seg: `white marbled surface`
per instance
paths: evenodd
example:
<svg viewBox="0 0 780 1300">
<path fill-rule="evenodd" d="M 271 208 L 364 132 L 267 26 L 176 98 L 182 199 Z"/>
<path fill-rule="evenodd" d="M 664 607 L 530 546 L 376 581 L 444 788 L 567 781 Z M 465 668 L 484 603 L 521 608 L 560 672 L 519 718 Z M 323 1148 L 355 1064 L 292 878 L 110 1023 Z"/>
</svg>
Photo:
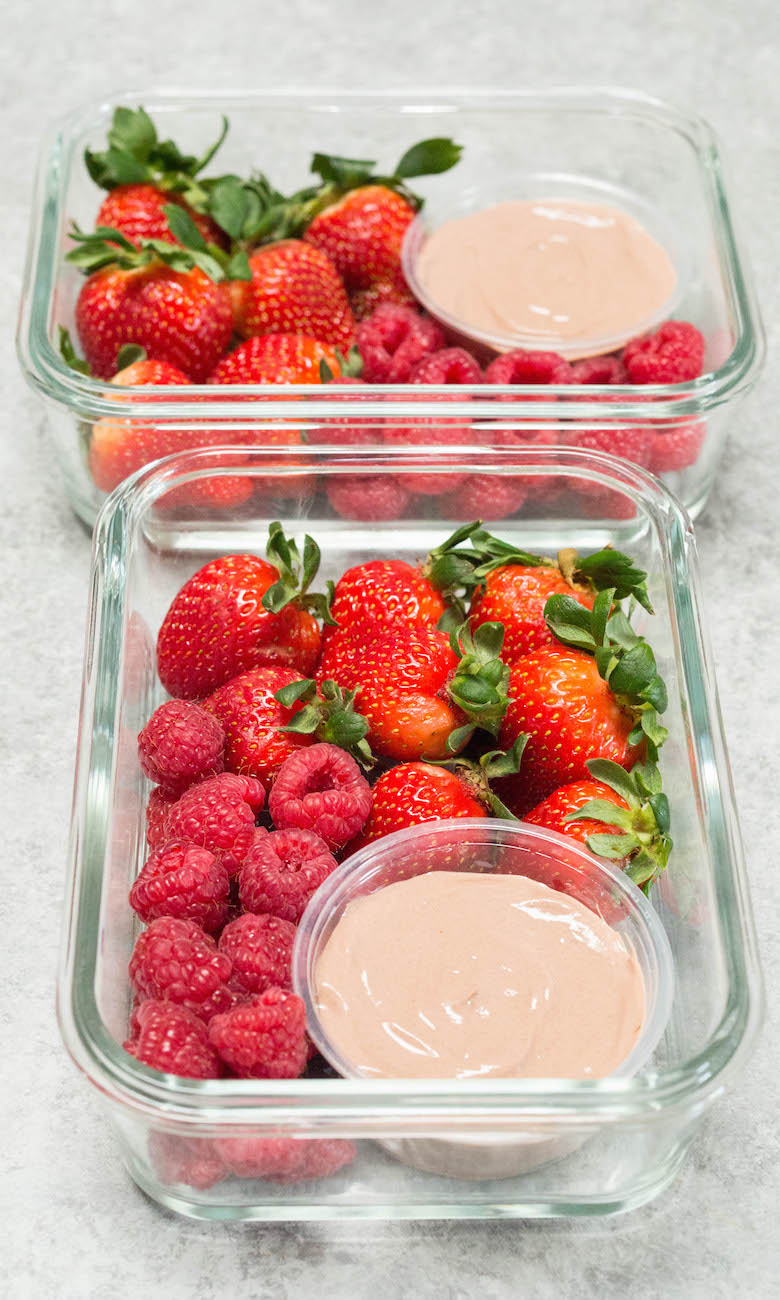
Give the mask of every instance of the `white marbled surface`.
<svg viewBox="0 0 780 1300">
<path fill-rule="evenodd" d="M 777 986 L 780 973 L 777 870 L 780 704 L 776 668 L 780 617 L 776 600 L 779 474 L 777 369 L 780 78 L 777 65 L 780 19 L 773 0 L 680 0 L 668 6 L 641 0 L 469 0 L 396 1 L 391 5 L 320 2 L 199 4 L 65 0 L 54 6 L 0 2 L 0 95 L 3 129 L 0 276 L 2 415 L 2 615 L 4 884 L 0 896 L 5 969 L 2 984 L 0 1293 L 9 1300 L 96 1300 L 137 1296 L 175 1300 L 258 1297 L 495 1297 L 661 1300 L 776 1296 L 780 1291 Z M 762 298 L 771 351 L 766 376 L 733 429 L 717 490 L 698 529 L 708 614 L 749 864 L 770 1004 L 761 1045 L 735 1091 L 709 1117 L 683 1175 L 663 1200 L 631 1216 L 599 1222 L 210 1226 L 180 1221 L 149 1204 L 123 1172 L 103 1119 L 65 1057 L 55 1024 L 54 987 L 81 666 L 90 546 L 52 474 L 40 407 L 19 376 L 11 341 L 19 292 L 35 152 L 42 127 L 72 106 L 127 86 L 513 86 L 574 83 L 635 85 L 695 108 L 711 120 L 723 138 Z"/>
</svg>

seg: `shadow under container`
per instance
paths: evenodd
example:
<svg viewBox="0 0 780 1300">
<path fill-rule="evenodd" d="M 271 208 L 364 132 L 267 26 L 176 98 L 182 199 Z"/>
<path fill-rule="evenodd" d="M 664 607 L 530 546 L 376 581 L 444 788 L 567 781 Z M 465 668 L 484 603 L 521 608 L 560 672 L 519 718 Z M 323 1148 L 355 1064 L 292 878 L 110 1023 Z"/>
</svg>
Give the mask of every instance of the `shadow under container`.
<svg viewBox="0 0 780 1300">
<path fill-rule="evenodd" d="M 359 415 L 377 445 L 382 444 L 387 393 L 393 394 L 393 419 L 439 416 L 444 393 L 453 418 L 470 423 L 481 445 L 500 445 L 511 431 L 628 456 L 659 474 L 694 516 L 702 509 L 715 479 L 729 423 L 760 371 L 765 346 L 750 277 L 735 231 L 717 140 L 705 122 L 657 99 L 630 90 L 569 88 L 548 91 L 334 94 L 324 92 L 170 93 L 149 89 L 123 94 L 70 115 L 44 141 L 35 196 L 18 339 L 20 360 L 26 379 L 43 397 L 57 462 L 74 510 L 91 527 L 105 495 L 96 485 L 90 464 L 91 430 L 98 420 L 148 421 L 153 400 L 155 423 L 167 430 L 160 455 L 208 442 L 267 442 L 275 424 L 290 419 L 290 396 L 297 397 L 301 435 L 342 446 L 340 417 Z M 267 171 L 285 193 L 301 187 L 313 150 L 392 162 L 415 140 L 449 134 L 465 147 L 454 170 L 414 182 L 434 223 L 451 211 L 508 197 L 576 197 L 619 205 L 639 218 L 673 255 L 680 277 L 673 315 L 696 323 L 705 336 L 704 375 L 691 382 L 667 385 L 554 385 L 513 388 L 401 386 L 329 386 L 327 402 L 317 386 L 232 386 L 228 401 L 208 387 L 120 389 L 68 369 L 55 347 L 58 325 L 71 327 L 82 276 L 64 260 L 71 220 L 90 228 L 102 197 L 83 167 L 83 148 L 102 148 L 115 103 L 146 106 L 162 133 L 198 155 L 218 136 L 223 113 L 231 120 L 231 131 L 217 159 L 220 171 Z"/>
<path fill-rule="evenodd" d="M 709 654 L 700 622 L 694 538 L 686 513 L 652 476 L 600 454 L 517 452 L 527 478 L 598 485 L 623 504 L 613 525 L 576 515 L 505 521 L 496 529 L 507 542 L 547 554 L 567 545 L 590 551 L 614 541 L 646 569 L 655 618 L 638 609 L 637 630 L 650 637 L 670 694 L 662 769 L 672 811 L 673 856 L 651 899 L 672 948 L 675 992 L 666 1030 L 651 1058 L 636 1076 L 588 1082 L 530 1079 L 479 1081 L 304 1079 L 291 1081 L 185 1080 L 148 1069 L 122 1050 L 131 998 L 126 967 L 138 927 L 126 897 L 145 857 L 144 810 L 149 788 L 137 764 L 136 735 L 163 695 L 155 670 L 155 633 L 175 592 L 203 563 L 224 552 L 262 552 L 272 514 L 249 505 L 233 516 L 169 507 L 170 494 L 195 485 L 213 485 L 232 472 L 296 478 L 301 467 L 244 462 L 244 452 L 191 452 L 146 470 L 112 496 L 95 532 L 67 908 L 59 990 L 59 1019 L 68 1051 L 100 1096 L 131 1175 L 150 1196 L 176 1211 L 196 1217 L 253 1219 L 558 1216 L 608 1213 L 636 1207 L 658 1193 L 676 1174 L 707 1108 L 721 1095 L 754 1043 L 761 1016 L 761 986 L 734 803 Z M 361 525 L 309 509 L 304 518 L 292 510 L 282 519 L 287 532 L 312 533 L 323 549 L 323 581 L 366 559 L 390 556 L 416 561 L 444 539 L 449 528 L 427 515 Z M 469 1180 L 412 1170 L 388 1154 L 387 1144 L 435 1140 L 445 1134 L 448 1140 L 550 1142 L 573 1153 L 512 1178 Z M 403 455 L 355 467 L 345 455 L 323 449 L 317 469 L 325 482 L 344 473 L 377 477 L 397 473 Z M 500 477 L 521 466 L 512 464 L 456 464 L 454 470 Z"/>
</svg>

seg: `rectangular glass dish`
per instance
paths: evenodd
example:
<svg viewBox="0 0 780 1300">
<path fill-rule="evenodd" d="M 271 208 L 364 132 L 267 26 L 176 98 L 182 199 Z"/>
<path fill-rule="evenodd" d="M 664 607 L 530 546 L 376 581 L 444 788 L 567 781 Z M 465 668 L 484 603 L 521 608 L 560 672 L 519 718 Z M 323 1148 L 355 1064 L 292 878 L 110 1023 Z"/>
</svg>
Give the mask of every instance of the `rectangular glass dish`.
<svg viewBox="0 0 780 1300">
<path fill-rule="evenodd" d="M 129 422 L 148 415 L 151 394 L 156 424 L 166 427 L 165 453 L 204 443 L 204 426 L 227 442 L 268 441 L 268 421 L 290 413 L 278 385 L 234 387 L 227 402 L 213 388 L 121 389 L 69 370 L 55 346 L 58 325 L 71 326 L 81 275 L 64 261 L 72 219 L 88 230 L 93 225 L 101 194 L 84 169 L 83 148 L 102 147 L 115 103 L 146 106 L 161 130 L 197 154 L 217 136 L 223 113 L 230 117 L 231 131 L 218 157 L 218 171 L 265 169 L 287 193 L 304 183 L 310 155 L 316 149 L 389 162 L 415 141 L 433 134 L 453 136 L 465 149 L 454 170 L 416 183 L 431 210 L 445 210 L 475 191 L 489 201 L 508 194 L 588 192 L 640 214 L 674 250 L 681 280 L 674 316 L 695 322 L 705 336 L 704 375 L 690 382 L 667 385 L 554 385 L 517 388 L 402 386 L 329 387 L 327 402 L 316 385 L 283 389 L 301 399 L 298 428 L 304 440 L 316 429 L 318 440 L 343 445 L 343 416 L 359 405 L 368 444 L 381 444 L 389 391 L 395 420 L 440 414 L 435 395 L 445 390 L 454 417 L 471 425 L 475 444 L 494 446 L 512 432 L 596 448 L 620 454 L 615 431 L 643 430 L 641 460 L 664 478 L 694 517 L 703 507 L 715 477 L 729 422 L 759 373 L 765 345 L 750 276 L 736 236 L 717 143 L 706 123 L 669 105 L 633 91 L 570 88 L 537 92 L 376 93 L 272 92 L 193 94 L 148 90 L 127 93 L 70 115 L 44 141 L 34 204 L 18 340 L 22 371 L 44 401 L 60 473 L 75 511 L 91 526 L 104 497 L 90 473 L 91 427 L 104 416 Z M 234 398 L 243 398 L 238 419 Z"/>
<path fill-rule="evenodd" d="M 662 768 L 672 810 L 673 855 L 651 899 L 670 941 L 676 974 L 672 1014 L 660 1045 L 637 1077 L 586 1082 L 553 1080 L 363 1081 L 326 1077 L 291 1081 L 185 1080 L 148 1069 L 122 1050 L 131 998 L 126 967 L 138 927 L 126 895 L 145 858 L 145 807 L 149 788 L 138 766 L 136 735 L 163 696 L 155 669 L 155 633 L 176 590 L 203 563 L 224 552 L 264 552 L 269 522 L 278 516 L 299 541 L 309 531 L 322 547 L 324 580 L 365 559 L 390 556 L 416 561 L 454 527 L 433 509 L 406 518 L 366 524 L 348 521 L 318 507 L 328 494 L 294 490 L 295 481 L 316 471 L 325 488 L 345 475 L 369 485 L 420 465 L 404 451 L 360 458 L 321 447 L 314 466 L 280 465 L 274 453 L 203 451 L 170 458 L 141 473 L 111 496 L 95 531 L 74 810 L 69 890 L 59 989 L 59 1016 L 66 1048 L 101 1098 L 130 1174 L 151 1197 L 184 1214 L 202 1218 L 487 1217 L 601 1214 L 637 1207 L 656 1194 L 675 1176 L 707 1109 L 723 1092 L 750 1051 L 761 1020 L 761 984 L 734 803 L 711 664 L 698 606 L 695 542 L 688 516 L 661 484 L 646 472 L 598 453 L 527 450 L 501 454 L 491 464 L 428 458 L 426 472 L 482 476 L 499 485 L 521 471 L 535 505 L 535 518 L 504 521 L 495 530 L 506 540 L 544 555 L 567 545 L 590 551 L 612 541 L 646 569 L 655 617 L 637 611 L 636 630 L 647 634 L 670 693 Z M 408 1139 L 417 1153 L 425 1142 L 529 1149 L 528 1169 L 517 1176 L 479 1179 L 419 1171 L 403 1163 Z M 188 509 L 181 490 L 217 485 L 238 471 L 263 487 L 240 511 Z M 609 494 L 614 522 L 603 523 L 573 509 L 565 522 L 545 508 L 551 479 L 562 479 L 574 503 L 595 489 Z M 280 515 L 268 510 L 268 479 L 279 480 L 273 502 L 288 502 Z M 315 1176 L 343 1158 L 355 1143 L 355 1158 L 328 1176 Z"/>
</svg>

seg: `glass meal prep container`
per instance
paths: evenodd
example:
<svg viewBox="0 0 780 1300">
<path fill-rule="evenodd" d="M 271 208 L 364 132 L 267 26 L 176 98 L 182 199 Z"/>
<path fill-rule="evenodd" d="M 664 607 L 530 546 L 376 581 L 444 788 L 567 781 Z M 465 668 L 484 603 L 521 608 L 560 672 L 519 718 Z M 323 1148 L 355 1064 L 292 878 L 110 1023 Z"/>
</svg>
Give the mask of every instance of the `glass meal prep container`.
<svg viewBox="0 0 780 1300">
<path fill-rule="evenodd" d="M 155 1072 L 122 1051 L 131 999 L 126 967 L 138 927 L 126 895 L 145 858 L 145 806 L 149 790 L 137 761 L 136 734 L 164 696 L 155 671 L 155 636 L 164 613 L 180 585 L 209 559 L 227 552 L 264 552 L 269 522 L 278 517 L 299 540 L 309 531 L 323 548 L 322 579 L 336 578 L 353 563 L 388 555 L 415 561 L 444 539 L 457 521 L 444 521 L 433 503 L 406 518 L 367 523 L 345 520 L 327 505 L 327 492 L 311 490 L 312 465 L 282 464 L 274 451 L 202 450 L 167 459 L 137 475 L 110 498 L 95 531 L 67 907 L 59 989 L 59 1018 L 66 1047 L 101 1099 L 130 1174 L 151 1197 L 182 1214 L 204 1218 L 459 1217 L 556 1216 L 608 1213 L 639 1206 L 664 1188 L 678 1171 L 703 1116 L 748 1056 L 761 1020 L 761 984 L 733 796 L 709 652 L 701 623 L 694 537 L 686 512 L 652 475 L 598 452 L 526 449 L 484 454 L 426 457 L 426 473 L 503 480 L 521 475 L 536 502 L 536 515 L 492 524 L 503 539 L 542 554 L 570 545 L 588 552 L 612 541 L 646 568 L 655 617 L 635 610 L 636 631 L 648 634 L 670 694 L 661 767 L 672 810 L 673 855 L 650 900 L 670 940 L 675 992 L 665 1032 L 649 1061 L 635 1077 L 585 1082 L 518 1078 L 468 1081 L 342 1079 L 330 1076 L 279 1082 L 243 1080 L 192 1081 Z M 471 1179 L 415 1170 L 391 1155 L 424 1141 L 495 1146 L 524 1143 L 556 1155 L 513 1177 Z M 315 449 L 319 483 L 383 481 L 420 465 L 412 452 L 351 454 L 326 447 Z M 262 487 L 238 510 L 192 509 L 184 492 L 211 487 L 239 473 Z M 613 520 L 594 519 L 576 506 L 597 489 L 609 495 Z M 571 499 L 568 517 L 562 521 L 550 482 L 560 479 Z"/>
<path fill-rule="evenodd" d="M 82 276 L 64 261 L 72 219 L 91 228 L 101 195 L 82 163 L 84 147 L 102 147 L 115 103 L 146 106 L 161 131 L 197 154 L 218 135 L 223 113 L 230 118 L 230 133 L 215 161 L 216 172 L 266 170 L 286 193 L 302 186 L 314 150 L 379 160 L 386 166 L 411 144 L 432 135 L 450 135 L 464 147 L 461 160 L 451 171 L 414 182 L 426 202 L 421 219 L 437 221 L 480 200 L 486 205 L 506 197 L 570 196 L 613 203 L 635 215 L 669 248 L 680 276 L 673 315 L 698 325 L 705 337 L 704 375 L 690 382 L 670 385 L 556 385 L 516 388 L 446 387 L 453 417 L 470 422 L 477 442 L 492 446 L 512 430 L 622 454 L 614 440 L 615 430 L 644 429 L 657 451 L 632 451 L 665 479 L 694 517 L 702 509 L 714 480 L 730 419 L 760 370 L 765 345 L 750 277 L 736 237 L 717 142 L 703 120 L 634 91 L 569 88 L 536 92 L 377 93 L 271 92 L 192 94 L 145 90 L 93 105 L 63 120 L 44 144 L 34 207 L 19 333 L 19 351 L 24 374 L 43 399 L 60 471 L 74 509 L 90 527 L 104 498 L 89 474 L 90 429 L 100 418 L 146 419 L 153 400 L 155 421 L 169 431 L 166 453 L 204 444 L 204 427 L 227 442 L 267 441 L 263 420 L 289 417 L 289 396 L 301 397 L 298 428 L 304 441 L 316 429 L 318 440 L 343 445 L 339 418 L 359 406 L 365 429 L 381 444 L 387 392 L 392 392 L 394 420 L 440 414 L 435 387 L 330 385 L 326 402 L 318 386 L 286 388 L 281 406 L 279 386 L 233 386 L 227 401 L 212 388 L 117 388 L 69 370 L 55 346 L 58 325 L 70 326 Z M 680 456 L 675 448 L 676 434 L 688 449 Z"/>
</svg>

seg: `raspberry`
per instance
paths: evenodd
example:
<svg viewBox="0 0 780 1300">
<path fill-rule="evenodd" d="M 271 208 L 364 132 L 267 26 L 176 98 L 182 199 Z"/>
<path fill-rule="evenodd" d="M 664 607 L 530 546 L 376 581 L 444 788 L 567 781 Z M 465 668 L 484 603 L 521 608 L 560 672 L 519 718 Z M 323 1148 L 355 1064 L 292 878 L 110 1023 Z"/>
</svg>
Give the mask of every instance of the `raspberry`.
<svg viewBox="0 0 780 1300">
<path fill-rule="evenodd" d="M 225 1138 L 216 1143 L 219 1155 L 233 1174 L 240 1178 L 261 1178 L 280 1184 L 296 1183 L 328 1176 L 352 1162 L 356 1153 L 354 1143 L 344 1139 L 310 1139 L 249 1137 L 245 1138 Z"/>
<path fill-rule="evenodd" d="M 418 305 L 400 273 L 396 279 L 376 280 L 364 288 L 348 289 L 348 295 L 355 321 L 359 323 L 369 317 L 380 304 L 387 303 L 399 304 L 413 309 Z"/>
<path fill-rule="evenodd" d="M 272 987 L 225 1013 L 214 1017 L 208 1027 L 209 1040 L 220 1057 L 239 1078 L 298 1078 L 307 1064 L 308 1050 L 305 1034 L 305 1008 L 302 1000 L 294 994 L 277 987 Z"/>
<path fill-rule="evenodd" d="M 279 917 L 244 913 L 226 925 L 218 941 L 219 950 L 225 953 L 232 962 L 231 986 L 240 994 L 258 994 L 273 986 L 291 990 L 291 960 L 296 931 L 295 926 Z"/>
<path fill-rule="evenodd" d="M 331 851 L 340 848 L 362 829 L 371 811 L 372 799 L 370 787 L 354 759 L 344 750 L 333 744 L 318 743 L 293 755 L 286 760 L 279 772 L 269 797 L 269 812 L 277 830 L 295 827 L 312 832 L 319 836 Z"/>
<path fill-rule="evenodd" d="M 170 811 L 176 801 L 176 796 L 166 792 L 160 787 L 155 787 L 150 794 L 146 810 L 146 840 L 150 848 L 154 849 L 160 846 L 169 838 L 167 826 Z"/>
<path fill-rule="evenodd" d="M 239 878 L 239 892 L 242 905 L 246 911 L 258 914 L 267 913 L 297 923 L 315 891 L 335 867 L 337 863 L 322 839 L 309 830 L 291 828 L 274 831 L 252 847 L 245 860 Z"/>
<path fill-rule="evenodd" d="M 704 356 L 704 339 L 700 331 L 691 323 L 680 321 L 671 321 L 664 324 L 654 333 L 635 340 L 626 345 L 621 356 L 630 382 L 637 384 L 665 384 L 685 382 L 698 377 L 702 372 Z"/>
<path fill-rule="evenodd" d="M 124 1044 L 125 1049 L 142 1063 L 162 1072 L 185 1077 L 206 1079 L 220 1077 L 219 1059 L 209 1041 L 205 1024 L 199 1017 L 184 1007 L 166 1001 L 146 1000 L 138 1007 L 134 1016 L 138 1029 L 137 1035 Z"/>
<path fill-rule="evenodd" d="M 495 475 L 475 475 L 465 481 L 457 490 L 440 498 L 439 509 L 443 518 L 455 520 L 468 520 L 478 518 L 488 521 L 506 518 L 521 508 L 528 495 L 528 477 L 493 474 Z"/>
<path fill-rule="evenodd" d="M 166 1184 L 182 1184 L 200 1190 L 207 1190 L 225 1178 L 229 1172 L 218 1150 L 218 1144 L 206 1139 L 188 1139 L 162 1132 L 151 1132 L 149 1140 L 149 1157 L 160 1180 Z"/>
<path fill-rule="evenodd" d="M 129 975 L 134 990 L 143 997 L 170 1002 L 183 1006 L 207 1022 L 215 1013 L 226 1011 L 235 1004 L 236 996 L 227 985 L 233 970 L 226 954 L 218 952 L 215 941 L 194 922 L 184 918 L 160 917 L 152 922 L 138 937 L 129 965 Z"/>
<path fill-rule="evenodd" d="M 415 368 L 411 376 L 411 384 L 482 384 L 482 372 L 474 357 L 463 348 L 454 347 L 444 349 L 427 356 Z"/>
<path fill-rule="evenodd" d="M 408 307 L 386 302 L 379 305 L 372 315 L 358 325 L 356 334 L 358 349 L 363 361 L 362 377 L 368 383 L 404 383 L 409 381 L 412 371 L 423 358 L 441 349 L 444 343 L 443 331 L 435 322 Z"/>
<path fill-rule="evenodd" d="M 582 448 L 603 451 L 614 456 L 641 465 L 647 465 L 653 436 L 648 426 L 620 426 L 586 430 L 576 433 L 570 440 L 572 444 Z M 579 490 L 583 490 L 584 484 L 578 483 Z M 596 484 L 597 492 L 601 489 Z"/>
<path fill-rule="evenodd" d="M 706 426 L 703 420 L 680 424 L 666 432 L 658 430 L 653 433 L 647 461 L 648 467 L 655 473 L 679 471 L 689 467 L 697 461 L 706 435 Z"/>
<path fill-rule="evenodd" d="M 385 443 L 392 446 L 460 446 L 474 444 L 477 440 L 469 421 L 463 417 L 417 416 L 410 422 L 408 417 L 400 417 L 387 422 L 383 434 Z M 466 477 L 464 473 L 420 472 L 397 473 L 397 482 L 412 494 L 436 496 L 453 491 Z M 463 400 L 456 394 L 440 394 L 427 394 L 425 401 L 448 402 Z M 395 392 L 385 396 L 388 401 L 409 400 L 406 393 Z M 454 460 L 437 455 L 437 464 L 452 464 Z M 427 455 L 422 458 L 424 465 L 430 459 Z"/>
<path fill-rule="evenodd" d="M 583 359 L 572 364 L 571 369 L 570 382 L 581 385 L 599 384 L 599 385 L 627 383 L 627 375 L 621 360 L 617 357 L 610 355 L 605 355 Z"/>
<path fill-rule="evenodd" d="M 217 931 L 224 922 L 228 911 L 230 886 L 228 874 L 223 865 L 206 849 L 195 846 L 187 841 L 174 839 L 167 842 L 151 854 L 131 889 L 129 896 L 130 905 L 141 919 L 147 923 L 161 916 L 183 917 L 197 922 L 206 931 Z"/>
<path fill-rule="evenodd" d="M 186 791 L 171 809 L 167 821 L 167 829 L 170 837 L 182 838 L 209 850 L 219 859 L 230 876 L 237 873 L 254 839 L 255 831 L 255 815 L 262 807 L 265 800 L 265 789 L 255 778 L 226 773 L 205 780 Z"/>
<path fill-rule="evenodd" d="M 553 352 L 531 351 L 518 349 L 500 355 L 487 367 L 484 377 L 484 383 L 499 385 L 531 385 L 570 384 L 572 380 L 571 366 L 564 358 Z M 522 393 L 496 395 L 498 400 L 511 401 L 528 397 L 528 400 L 540 400 Z"/>
<path fill-rule="evenodd" d="M 395 476 L 388 474 L 370 475 L 338 475 L 326 480 L 327 495 L 332 508 L 343 518 L 370 522 L 399 519 L 404 513 L 410 501 L 410 494 Z"/>
</svg>

